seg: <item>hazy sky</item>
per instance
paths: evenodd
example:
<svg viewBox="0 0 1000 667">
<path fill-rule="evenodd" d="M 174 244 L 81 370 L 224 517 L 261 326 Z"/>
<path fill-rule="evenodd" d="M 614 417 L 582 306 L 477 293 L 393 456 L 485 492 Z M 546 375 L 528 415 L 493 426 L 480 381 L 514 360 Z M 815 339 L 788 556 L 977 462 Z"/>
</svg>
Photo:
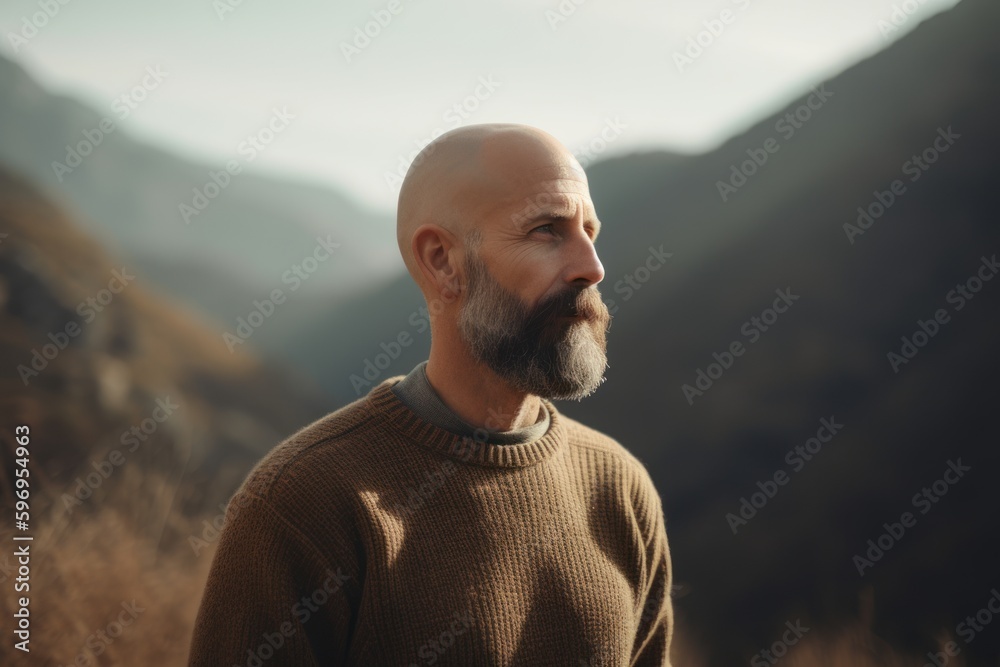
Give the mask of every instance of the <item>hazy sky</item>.
<svg viewBox="0 0 1000 667">
<path fill-rule="evenodd" d="M 141 139 L 218 168 L 235 157 L 241 142 L 267 128 L 276 108 L 294 116 L 254 158 L 253 168 L 333 184 L 357 200 L 388 213 L 394 212 L 398 180 L 412 154 L 435 134 L 469 122 L 521 122 L 544 128 L 579 154 L 598 136 L 610 139 L 601 157 L 652 147 L 690 152 L 707 150 L 762 117 L 776 112 L 807 88 L 886 46 L 928 17 L 956 4 L 956 0 L 849 0 L 825 3 L 784 0 L 708 0 L 658 3 L 599 0 L 512 0 L 490 3 L 449 0 L 370 0 L 354 3 L 250 0 L 174 0 L 170 2 L 130 2 L 119 0 L 5 0 L 0 7 L 1 53 L 17 60 L 48 88 L 81 99 Z M 141 85 L 124 121 L 114 100 Z M 689 40 L 702 42 L 700 54 Z"/>
</svg>

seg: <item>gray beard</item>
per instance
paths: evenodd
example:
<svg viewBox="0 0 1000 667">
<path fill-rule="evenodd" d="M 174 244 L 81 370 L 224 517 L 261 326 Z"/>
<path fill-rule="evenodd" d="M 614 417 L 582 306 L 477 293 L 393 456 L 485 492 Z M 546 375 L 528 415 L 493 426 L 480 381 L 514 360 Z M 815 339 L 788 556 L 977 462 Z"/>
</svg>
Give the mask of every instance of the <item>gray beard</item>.
<svg viewBox="0 0 1000 667">
<path fill-rule="evenodd" d="M 606 332 L 610 325 L 610 316 L 595 287 L 585 290 L 573 289 L 539 303 L 533 310 L 526 307 L 517 295 L 507 290 L 495 280 L 474 250 L 469 249 L 465 263 L 468 284 L 457 322 L 459 332 L 471 355 L 516 389 L 551 400 L 578 400 L 593 393 L 605 380 L 604 371 L 607 367 Z M 586 305 L 580 309 L 589 314 L 591 319 L 575 321 L 559 320 L 553 317 L 566 312 L 567 305 L 574 302 Z"/>
</svg>

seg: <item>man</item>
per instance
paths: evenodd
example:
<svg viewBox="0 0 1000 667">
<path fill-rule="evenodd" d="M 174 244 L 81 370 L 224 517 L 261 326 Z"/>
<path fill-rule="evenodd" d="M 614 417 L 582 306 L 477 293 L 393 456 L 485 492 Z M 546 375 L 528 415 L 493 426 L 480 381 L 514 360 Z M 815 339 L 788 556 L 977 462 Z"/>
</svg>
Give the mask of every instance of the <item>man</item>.
<svg viewBox="0 0 1000 667">
<path fill-rule="evenodd" d="M 439 137 L 417 156 L 404 181 L 398 201 L 397 236 L 404 262 L 426 298 L 431 319 L 431 355 L 407 375 L 385 379 L 365 396 L 308 426 L 275 448 L 255 467 L 232 500 L 198 616 L 190 657 L 191 666 L 275 665 L 667 666 L 672 631 L 671 566 L 660 499 L 643 465 L 613 439 L 560 413 L 550 400 L 583 398 L 603 383 L 609 315 L 596 286 L 605 276 L 593 244 L 600 230 L 582 167 L 562 145 L 541 130 L 519 125 L 482 125 L 459 128 Z"/>
</svg>

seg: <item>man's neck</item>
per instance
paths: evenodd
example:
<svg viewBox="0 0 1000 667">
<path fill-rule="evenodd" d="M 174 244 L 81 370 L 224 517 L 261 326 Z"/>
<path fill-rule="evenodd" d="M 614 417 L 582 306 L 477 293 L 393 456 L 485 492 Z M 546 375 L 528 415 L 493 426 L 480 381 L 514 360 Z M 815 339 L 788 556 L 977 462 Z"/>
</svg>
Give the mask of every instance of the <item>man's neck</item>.
<svg viewBox="0 0 1000 667">
<path fill-rule="evenodd" d="M 426 376 L 432 387 L 451 410 L 470 425 L 496 431 L 510 431 L 537 423 L 542 405 L 538 396 L 513 389 L 490 369 L 472 358 L 461 344 L 438 345 L 433 339 L 426 369 Z"/>
</svg>

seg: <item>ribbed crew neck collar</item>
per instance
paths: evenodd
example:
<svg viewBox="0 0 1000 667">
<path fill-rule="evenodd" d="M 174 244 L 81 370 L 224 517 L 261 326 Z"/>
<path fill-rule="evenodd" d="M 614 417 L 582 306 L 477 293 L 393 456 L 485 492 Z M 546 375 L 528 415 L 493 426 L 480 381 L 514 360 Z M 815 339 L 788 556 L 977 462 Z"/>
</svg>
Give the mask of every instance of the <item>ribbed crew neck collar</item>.
<svg viewBox="0 0 1000 667">
<path fill-rule="evenodd" d="M 463 435 L 484 437 L 487 442 L 499 444 L 514 444 L 531 442 L 545 433 L 550 425 L 550 419 L 547 409 L 542 405 L 540 411 L 542 418 L 527 426 L 509 431 L 483 430 L 469 424 L 460 417 L 443 401 L 426 376 L 426 367 L 429 361 L 425 360 L 415 366 L 402 380 L 391 387 L 391 391 L 395 394 L 409 407 L 424 419 L 444 429 Z"/>
<path fill-rule="evenodd" d="M 547 431 L 540 437 L 530 442 L 511 444 L 497 444 L 451 432 L 424 419 L 410 408 L 392 391 L 392 387 L 406 376 L 396 376 L 383 381 L 372 389 L 367 396 L 368 405 L 383 421 L 420 445 L 456 460 L 486 467 L 524 467 L 533 465 L 550 457 L 566 443 L 566 427 L 563 418 L 552 403 L 546 399 L 541 399 L 549 413 L 551 422 Z"/>
</svg>

